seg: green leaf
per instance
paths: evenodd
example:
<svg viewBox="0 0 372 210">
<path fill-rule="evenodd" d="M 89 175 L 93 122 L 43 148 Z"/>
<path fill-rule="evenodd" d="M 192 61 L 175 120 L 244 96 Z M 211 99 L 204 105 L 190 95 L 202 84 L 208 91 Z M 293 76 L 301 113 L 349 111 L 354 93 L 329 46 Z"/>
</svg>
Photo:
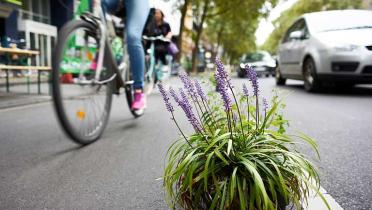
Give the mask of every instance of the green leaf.
<svg viewBox="0 0 372 210">
<path fill-rule="evenodd" d="M 230 185 L 230 202 L 232 202 L 233 201 L 236 188 L 236 179 L 237 179 L 236 175 L 238 167 L 235 167 L 231 176 Z"/>
<path fill-rule="evenodd" d="M 241 162 L 251 174 L 254 180 L 254 186 L 258 188 L 258 193 L 262 196 L 265 206 L 269 205 L 268 204 L 268 197 L 262 178 L 260 174 L 257 170 L 253 163 L 247 159 L 243 158 L 241 158 L 242 160 Z"/>
<path fill-rule="evenodd" d="M 318 158 L 320 159 L 320 155 L 318 149 L 317 143 L 314 141 L 316 140 L 314 140 L 308 136 L 298 131 L 297 133 L 300 135 L 298 137 L 302 139 L 308 143 L 314 150 L 316 153 Z"/>
<path fill-rule="evenodd" d="M 267 114 L 266 117 L 265 117 L 260 129 L 260 132 L 262 132 L 265 128 L 269 119 L 270 119 L 271 115 L 273 115 L 277 109 L 278 105 L 277 103 L 274 103 L 270 110 Z"/>
<path fill-rule="evenodd" d="M 203 174 L 205 175 L 203 176 L 204 182 L 204 189 L 207 190 L 208 182 L 208 178 L 209 170 L 208 170 L 211 159 L 213 157 L 214 153 L 215 152 L 213 152 L 209 154 L 205 163 L 205 168 Z"/>
<path fill-rule="evenodd" d="M 218 149 L 215 149 L 214 152 L 217 156 L 218 157 L 227 165 L 229 165 L 229 163 L 223 156 Z"/>
<path fill-rule="evenodd" d="M 237 184 L 238 188 L 239 196 L 240 205 L 241 209 L 247 209 L 246 203 L 246 199 L 244 193 L 242 189 L 242 183 L 241 183 L 239 178 L 237 176 Z"/>
<path fill-rule="evenodd" d="M 226 197 L 227 188 L 226 190 L 227 186 L 226 180 L 223 184 L 222 196 L 221 199 L 222 199 L 220 203 L 220 210 L 223 210 L 225 205 L 227 195 Z"/>
<path fill-rule="evenodd" d="M 220 136 L 212 140 L 214 141 L 210 142 L 209 146 L 205 149 L 206 152 L 213 147 L 216 143 L 221 142 L 219 141 L 225 139 L 229 138 L 230 134 L 231 133 L 225 133 L 221 135 Z"/>
</svg>

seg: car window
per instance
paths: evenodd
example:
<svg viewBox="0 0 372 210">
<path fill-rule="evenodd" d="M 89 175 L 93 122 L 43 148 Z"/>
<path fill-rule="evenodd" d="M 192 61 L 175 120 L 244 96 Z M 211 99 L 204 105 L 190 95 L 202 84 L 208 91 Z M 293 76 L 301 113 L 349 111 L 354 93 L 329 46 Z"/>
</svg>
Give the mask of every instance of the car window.
<svg viewBox="0 0 372 210">
<path fill-rule="evenodd" d="M 318 32 L 323 32 L 341 30 L 346 30 L 361 29 L 372 28 L 372 21 L 371 23 L 372 15 L 372 11 L 365 11 L 361 10 L 357 11 L 352 11 L 344 10 L 342 11 L 333 11 L 317 13 L 311 15 L 307 18 L 311 31 Z"/>
<path fill-rule="evenodd" d="M 305 35 L 305 38 L 309 38 L 309 32 L 304 19 L 302 18 L 298 20 L 288 29 L 288 30 L 283 39 L 282 43 L 288 42 L 291 41 L 290 37 L 289 37 L 291 32 L 296 31 L 303 31 Z"/>
<path fill-rule="evenodd" d="M 262 53 L 256 52 L 258 53 L 249 53 L 244 56 L 243 59 L 244 62 L 253 62 L 262 61 L 264 56 Z"/>
</svg>

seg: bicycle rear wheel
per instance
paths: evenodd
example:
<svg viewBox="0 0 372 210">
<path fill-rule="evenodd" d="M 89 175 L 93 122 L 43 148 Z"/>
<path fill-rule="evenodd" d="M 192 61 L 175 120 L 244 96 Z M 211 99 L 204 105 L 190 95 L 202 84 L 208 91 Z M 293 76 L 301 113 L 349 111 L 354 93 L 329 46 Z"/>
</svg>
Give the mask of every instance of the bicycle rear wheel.
<svg viewBox="0 0 372 210">
<path fill-rule="evenodd" d="M 113 74 L 112 69 L 103 66 L 99 76 L 96 66 L 98 55 L 105 52 L 100 47 L 97 29 L 92 24 L 81 20 L 75 20 L 68 23 L 61 29 L 53 57 L 52 86 L 53 99 L 56 112 L 61 125 L 68 136 L 75 142 L 84 145 L 92 143 L 101 136 L 107 124 L 111 107 L 113 88 L 113 81 L 108 80 Z M 97 77 L 99 81 L 107 80 L 110 82 L 100 83 L 96 82 Z"/>
</svg>

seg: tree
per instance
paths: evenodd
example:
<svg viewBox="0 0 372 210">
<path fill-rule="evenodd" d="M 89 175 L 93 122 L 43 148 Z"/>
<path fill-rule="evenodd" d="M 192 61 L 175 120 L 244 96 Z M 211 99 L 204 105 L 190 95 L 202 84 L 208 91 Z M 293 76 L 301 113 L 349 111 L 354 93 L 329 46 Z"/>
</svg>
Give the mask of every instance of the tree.
<svg viewBox="0 0 372 210">
<path fill-rule="evenodd" d="M 181 13 L 180 26 L 179 36 L 177 41 L 177 45 L 179 49 L 180 53 L 177 55 L 176 60 L 179 62 L 181 58 L 182 54 L 182 48 L 183 36 L 185 28 L 185 23 L 188 7 L 192 4 L 192 0 L 185 0 L 181 1 L 177 1 L 174 6 L 178 11 L 179 9 Z"/>
<path fill-rule="evenodd" d="M 193 10 L 194 14 L 196 14 L 194 17 L 194 26 L 195 30 L 194 41 L 194 46 L 192 54 L 192 61 L 191 59 L 192 65 L 192 72 L 196 72 L 196 57 L 198 52 L 199 44 L 200 39 L 203 31 L 204 25 L 204 23 L 206 19 L 208 11 L 211 5 L 210 4 L 212 0 L 202 0 L 200 1 L 195 1 L 195 4 Z"/>
<path fill-rule="evenodd" d="M 182 52 L 182 46 L 183 36 L 185 29 L 184 25 L 187 11 L 191 6 L 193 13 L 193 29 L 192 37 L 194 44 L 194 48 L 192 54 L 192 71 L 196 72 L 197 57 L 200 41 L 202 37 L 208 37 L 215 47 L 214 50 L 214 55 L 219 47 L 223 48 L 225 53 L 225 57 L 231 61 L 236 59 L 243 53 L 256 49 L 254 33 L 258 25 L 259 18 L 266 16 L 270 13 L 268 8 L 272 8 L 276 4 L 278 0 L 200 0 L 184 0 L 175 2 L 175 8 L 181 12 L 180 29 L 180 33 L 178 41 L 178 45 L 181 52 Z"/>
<path fill-rule="evenodd" d="M 224 51 L 224 56 L 230 64 L 234 62 L 243 54 L 256 49 L 255 40 L 255 32 L 257 28 L 259 19 L 260 17 L 264 17 L 268 15 L 271 8 L 275 6 L 277 2 L 276 0 L 268 1 L 240 1 L 227 1 L 220 1 L 219 4 L 229 4 L 223 8 L 226 10 L 220 10 L 219 15 L 212 18 L 208 19 L 208 26 L 206 30 L 207 34 L 216 44 L 215 52 L 221 46 Z M 228 8 L 232 8 L 229 12 Z"/>
<path fill-rule="evenodd" d="M 292 7 L 282 13 L 280 17 L 273 21 L 273 24 L 275 28 L 263 45 L 262 48 L 268 51 L 273 54 L 277 53 L 277 48 L 280 41 L 284 35 L 285 32 L 294 21 L 298 17 L 305 13 L 320 11 L 325 10 L 345 9 L 352 8 L 360 8 L 362 4 L 362 0 L 300 0 L 295 3 Z"/>
<path fill-rule="evenodd" d="M 196 58 L 198 47 L 204 28 L 205 28 L 207 36 L 216 44 L 224 49 L 226 53 L 225 57 L 229 58 L 230 61 L 235 59 L 243 53 L 256 48 L 254 40 L 255 40 L 254 33 L 257 27 L 259 18 L 268 14 L 267 5 L 275 5 L 278 0 L 232 0 L 228 1 L 222 0 L 193 0 L 193 5 L 194 25 L 195 27 L 193 39 L 195 44 L 195 49 L 193 50 L 192 63 L 192 68 L 193 72 L 196 72 Z"/>
</svg>

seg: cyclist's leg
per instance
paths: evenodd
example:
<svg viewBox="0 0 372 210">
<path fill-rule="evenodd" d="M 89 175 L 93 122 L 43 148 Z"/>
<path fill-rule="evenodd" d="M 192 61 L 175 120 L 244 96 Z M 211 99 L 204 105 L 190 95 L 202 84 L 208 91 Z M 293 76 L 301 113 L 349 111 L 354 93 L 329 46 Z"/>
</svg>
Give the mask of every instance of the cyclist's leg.
<svg viewBox="0 0 372 210">
<path fill-rule="evenodd" d="M 126 25 L 127 41 L 129 57 L 130 60 L 134 84 L 133 84 L 135 91 L 134 101 L 132 105 L 132 109 L 142 109 L 145 105 L 145 101 L 143 91 L 144 81 L 145 59 L 144 51 L 143 46 L 141 41 L 143 29 L 149 12 L 149 7 L 148 0 L 125 0 L 126 12 Z"/>
<path fill-rule="evenodd" d="M 149 12 L 149 7 L 148 0 L 125 0 L 126 12 L 126 18 L 127 40 L 128 50 L 130 61 L 132 67 L 132 71 L 134 82 L 134 89 L 143 89 L 144 80 L 145 58 L 143 46 L 141 41 L 143 29 Z"/>
</svg>

